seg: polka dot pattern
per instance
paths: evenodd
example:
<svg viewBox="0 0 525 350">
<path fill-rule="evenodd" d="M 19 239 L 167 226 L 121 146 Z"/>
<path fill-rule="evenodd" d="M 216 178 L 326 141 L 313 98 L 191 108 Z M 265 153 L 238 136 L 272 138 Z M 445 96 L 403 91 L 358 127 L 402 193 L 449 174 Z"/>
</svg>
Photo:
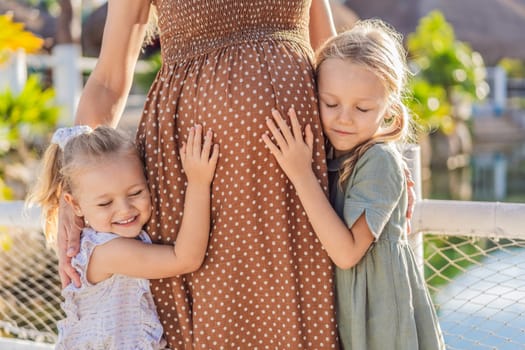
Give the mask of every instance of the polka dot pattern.
<svg viewBox="0 0 525 350">
<path fill-rule="evenodd" d="M 180 2 L 157 0 L 164 64 L 148 95 L 137 138 L 146 166 L 154 208 L 147 230 L 156 242 L 174 243 L 182 219 L 185 178 L 178 154 L 178 147 L 192 125 L 198 123 L 214 131 L 214 139 L 222 148 L 212 188 L 212 227 L 206 260 L 199 271 L 183 276 L 152 281 L 152 289 L 166 337 L 172 349 L 324 349 L 338 348 L 334 312 L 333 273 L 331 262 L 314 234 L 293 187 L 262 142 L 260 137 L 266 130 L 265 119 L 270 116 L 273 106 L 283 111 L 293 106 L 303 124 L 310 123 L 316 136 L 314 169 L 325 189 L 327 183 L 325 157 L 310 60 L 311 50 L 306 44 L 309 1 L 251 1 L 225 0 Z"/>
</svg>

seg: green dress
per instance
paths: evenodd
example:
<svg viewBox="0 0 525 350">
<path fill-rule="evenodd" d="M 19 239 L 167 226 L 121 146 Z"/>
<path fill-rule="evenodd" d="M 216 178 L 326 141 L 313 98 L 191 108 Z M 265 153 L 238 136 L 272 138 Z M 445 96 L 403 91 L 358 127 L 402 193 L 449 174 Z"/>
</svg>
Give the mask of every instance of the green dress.
<svg viewBox="0 0 525 350">
<path fill-rule="evenodd" d="M 337 314 L 340 337 L 344 349 L 361 350 L 404 350 L 419 349 L 423 350 L 444 349 L 445 347 L 437 316 L 423 278 L 418 270 L 413 252 L 407 241 L 406 228 L 407 192 L 402 160 L 392 144 L 375 144 L 358 161 L 354 170 L 346 184 L 344 193 L 338 185 L 338 170 L 345 157 L 329 161 L 329 169 L 331 184 L 330 201 L 348 227 L 352 227 L 356 220 L 364 213 L 369 227 L 376 239 L 360 262 L 355 266 L 345 270 L 336 268 Z"/>
</svg>

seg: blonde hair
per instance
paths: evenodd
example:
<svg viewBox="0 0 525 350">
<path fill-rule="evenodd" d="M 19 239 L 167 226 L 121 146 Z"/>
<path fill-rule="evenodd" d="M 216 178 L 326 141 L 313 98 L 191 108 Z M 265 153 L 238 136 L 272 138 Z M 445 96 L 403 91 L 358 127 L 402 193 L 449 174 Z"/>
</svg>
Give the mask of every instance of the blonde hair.
<svg viewBox="0 0 525 350">
<path fill-rule="evenodd" d="M 74 176 L 87 167 L 96 166 L 102 159 L 117 155 L 139 157 L 138 151 L 133 140 L 125 132 L 106 126 L 100 126 L 89 132 L 81 134 L 72 138 L 64 145 L 63 150 L 57 143 L 51 143 L 45 151 L 40 175 L 25 201 L 28 206 L 36 204 L 41 206 L 44 223 L 44 231 L 48 241 L 55 241 L 57 232 L 58 214 L 61 196 L 65 193 L 72 193 Z"/>
<path fill-rule="evenodd" d="M 410 117 L 407 109 L 403 102 L 406 91 L 406 83 L 408 75 L 408 69 L 405 50 L 402 41 L 402 35 L 381 20 L 372 19 L 357 22 L 353 28 L 327 40 L 316 53 L 316 61 L 315 72 L 318 77 L 322 63 L 329 59 L 340 59 L 364 66 L 378 77 L 384 86 L 388 99 L 385 113 L 384 132 L 369 140 L 355 147 L 352 151 L 352 155 L 343 162 L 339 183 L 341 187 L 351 175 L 357 161 L 368 149 L 378 142 L 394 141 L 405 139 L 408 135 Z"/>
</svg>

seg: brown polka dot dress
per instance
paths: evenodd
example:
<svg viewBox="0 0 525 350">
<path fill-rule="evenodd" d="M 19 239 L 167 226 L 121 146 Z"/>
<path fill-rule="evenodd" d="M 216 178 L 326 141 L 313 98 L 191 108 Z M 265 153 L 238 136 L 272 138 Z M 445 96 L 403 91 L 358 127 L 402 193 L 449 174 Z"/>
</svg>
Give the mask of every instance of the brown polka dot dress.
<svg viewBox="0 0 525 350">
<path fill-rule="evenodd" d="M 183 276 L 152 281 L 151 286 L 169 345 L 173 349 L 330 349 L 338 347 L 334 313 L 333 270 L 329 259 L 311 228 L 293 187 L 261 140 L 273 107 L 285 111 L 292 106 L 296 109 L 302 123 L 310 123 L 317 137 L 313 166 L 325 188 L 327 183 L 325 158 L 311 63 L 312 52 L 308 40 L 308 24 L 310 0 L 195 0 L 189 1 L 157 0 L 163 64 L 148 96 L 137 137 L 144 159 L 151 188 L 154 208 L 147 230 L 156 242 L 174 243 L 182 219 L 185 181 L 177 149 L 191 126 L 198 123 L 214 131 L 214 141 L 220 144 L 221 153 L 212 187 L 212 216 L 209 247 L 203 266 L 197 272 Z"/>
</svg>

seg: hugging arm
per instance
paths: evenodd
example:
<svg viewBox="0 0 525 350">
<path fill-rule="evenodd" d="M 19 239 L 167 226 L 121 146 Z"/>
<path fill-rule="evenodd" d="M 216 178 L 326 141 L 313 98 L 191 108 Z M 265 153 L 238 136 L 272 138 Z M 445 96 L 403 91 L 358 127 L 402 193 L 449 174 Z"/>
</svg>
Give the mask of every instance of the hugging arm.
<svg viewBox="0 0 525 350">
<path fill-rule="evenodd" d="M 184 210 L 181 226 L 174 245 L 148 244 L 130 238 L 118 238 L 96 248 L 93 253 L 88 271 L 88 277 L 91 282 L 104 279 L 116 273 L 134 277 L 154 279 L 189 273 L 195 271 L 202 265 L 207 248 L 210 229 L 210 215 L 211 185 L 214 175 L 219 153 L 218 145 L 212 145 L 212 133 L 210 129 L 206 134 L 204 144 L 202 144 L 202 126 L 197 126 L 191 129 L 186 143 L 184 143 L 180 151 L 182 164 L 187 178 L 187 186 L 184 204 Z"/>
<path fill-rule="evenodd" d="M 291 130 L 277 110 L 273 112 L 273 119 L 267 119 L 267 125 L 276 142 L 270 139 L 269 135 L 263 135 L 263 140 L 275 158 L 294 186 L 311 224 L 323 246 L 334 263 L 339 267 L 344 269 L 352 267 L 360 261 L 375 238 L 367 225 L 364 215 L 357 219 L 351 228 L 347 227 L 344 221 L 339 217 L 326 196 L 312 168 L 313 135 L 309 125 L 305 126 L 305 136 L 303 140 L 302 131 L 294 111 L 292 108 L 289 112 Z"/>
</svg>

